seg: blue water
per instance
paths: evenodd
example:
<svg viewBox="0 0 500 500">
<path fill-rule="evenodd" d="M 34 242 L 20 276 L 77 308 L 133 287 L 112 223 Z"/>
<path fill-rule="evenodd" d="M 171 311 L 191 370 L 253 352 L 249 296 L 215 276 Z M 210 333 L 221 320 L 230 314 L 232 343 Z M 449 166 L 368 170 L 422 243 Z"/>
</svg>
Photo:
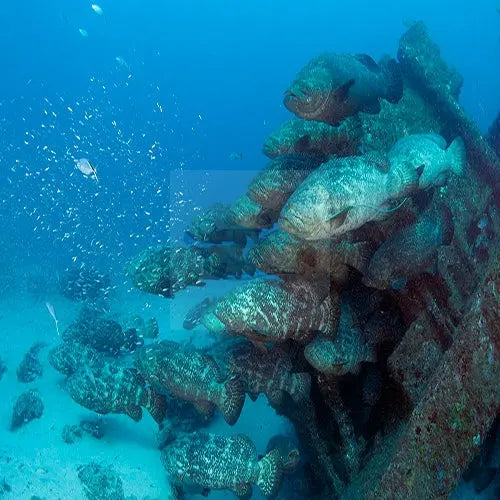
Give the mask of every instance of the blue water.
<svg viewBox="0 0 500 500">
<path fill-rule="evenodd" d="M 283 92 L 296 73 L 312 57 L 324 51 L 369 53 L 375 60 L 387 52 L 395 57 L 399 38 L 413 20 L 424 20 L 433 39 L 440 45 L 444 59 L 465 77 L 460 101 L 484 133 L 500 110 L 500 15 L 497 11 L 498 0 L 465 1 L 437 0 L 378 1 L 216 0 L 99 0 L 104 15 L 96 14 L 87 0 L 21 0 L 2 3 L 0 19 L 0 263 L 3 269 L 18 270 L 39 264 L 48 275 L 55 275 L 72 265 L 94 266 L 109 271 L 115 281 L 124 281 L 122 269 L 127 260 L 150 246 L 177 242 L 194 212 L 216 201 L 231 202 L 244 192 L 248 181 L 267 162 L 261 151 L 263 140 L 277 125 L 291 116 L 282 103 Z M 99 182 L 84 178 L 75 167 L 75 159 L 87 157 L 97 169 Z"/>
<path fill-rule="evenodd" d="M 254 171 L 262 167 L 261 144 L 271 129 L 289 116 L 282 104 L 282 93 L 295 73 L 312 56 L 325 50 L 368 52 L 376 59 L 384 53 L 394 54 L 405 22 L 423 18 L 447 61 L 464 75 L 462 103 L 484 131 L 500 108 L 499 35 L 500 17 L 496 12 L 496 0 L 483 1 L 476 5 L 461 1 L 357 2 L 353 5 L 339 2 L 256 1 L 252 2 L 203 1 L 102 1 L 103 17 L 91 10 L 91 1 L 60 1 L 3 3 L 0 24 L 0 66 L 3 70 L 0 82 L 0 141 L 2 232 L 11 251 L 21 241 L 26 250 L 21 257 L 56 259 L 68 263 L 91 259 L 111 265 L 120 247 L 126 255 L 157 240 L 164 241 L 175 220 L 169 220 L 169 204 L 175 219 L 185 219 L 196 205 L 206 205 L 215 200 L 232 201 L 243 189 Z M 82 179 L 72 167 L 74 159 L 86 155 L 96 166 L 101 180 L 98 187 Z M 187 180 L 180 177 L 178 169 L 197 172 Z M 231 152 L 242 153 L 243 161 L 230 161 Z M 88 38 L 79 34 L 79 28 L 87 30 Z M 183 198 L 184 206 L 175 205 Z"/>
</svg>

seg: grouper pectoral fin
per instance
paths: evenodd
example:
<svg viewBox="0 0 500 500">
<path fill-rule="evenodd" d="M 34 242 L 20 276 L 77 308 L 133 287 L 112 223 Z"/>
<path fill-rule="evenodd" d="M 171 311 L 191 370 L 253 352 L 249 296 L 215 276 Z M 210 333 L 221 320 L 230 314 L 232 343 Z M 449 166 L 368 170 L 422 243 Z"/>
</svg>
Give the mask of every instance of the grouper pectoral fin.
<svg viewBox="0 0 500 500">
<path fill-rule="evenodd" d="M 311 146 L 311 140 L 309 135 L 308 134 L 303 136 L 298 140 L 296 141 L 295 146 L 295 151 L 296 153 L 300 153 L 307 152 L 308 150 Z"/>
<path fill-rule="evenodd" d="M 350 88 L 354 85 L 355 81 L 355 79 L 350 79 L 345 83 L 337 88 L 333 93 L 336 102 L 340 102 L 339 103 L 347 101 Z"/>
<path fill-rule="evenodd" d="M 328 218 L 328 220 L 333 228 L 337 228 L 341 227 L 344 223 L 347 217 L 350 207 L 347 207 L 347 208 L 334 214 Z"/>
<path fill-rule="evenodd" d="M 356 59 L 368 69 L 373 72 L 378 73 L 381 71 L 380 67 L 375 61 L 372 57 L 367 54 L 356 54 Z"/>
<path fill-rule="evenodd" d="M 125 409 L 125 413 L 135 421 L 138 422 L 142 419 L 142 409 L 140 406 L 134 405 L 130 405 Z"/>
<path fill-rule="evenodd" d="M 248 483 L 240 483 L 235 486 L 235 493 L 240 499 L 245 500 L 251 498 L 252 494 L 252 489 L 250 484 Z"/>
</svg>

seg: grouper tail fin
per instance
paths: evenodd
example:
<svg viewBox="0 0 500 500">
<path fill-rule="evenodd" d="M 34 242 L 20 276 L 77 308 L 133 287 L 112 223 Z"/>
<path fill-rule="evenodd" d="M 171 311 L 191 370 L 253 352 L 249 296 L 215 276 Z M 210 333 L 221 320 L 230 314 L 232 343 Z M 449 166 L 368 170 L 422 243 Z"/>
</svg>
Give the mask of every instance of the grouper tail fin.
<svg viewBox="0 0 500 500">
<path fill-rule="evenodd" d="M 245 394 L 242 383 L 238 378 L 231 378 L 223 384 L 219 408 L 224 418 L 229 425 L 234 425 L 240 416 L 243 406 L 245 398 Z"/>
<path fill-rule="evenodd" d="M 263 457 L 259 462 L 259 473 L 257 481 L 257 484 L 266 498 L 274 498 L 277 494 L 281 486 L 283 473 L 281 453 L 276 447 Z"/>
<path fill-rule="evenodd" d="M 464 140 L 460 137 L 456 137 L 451 143 L 446 150 L 446 153 L 450 163 L 451 169 L 455 174 L 459 176 L 463 176 L 466 166 L 466 150 Z"/>
</svg>

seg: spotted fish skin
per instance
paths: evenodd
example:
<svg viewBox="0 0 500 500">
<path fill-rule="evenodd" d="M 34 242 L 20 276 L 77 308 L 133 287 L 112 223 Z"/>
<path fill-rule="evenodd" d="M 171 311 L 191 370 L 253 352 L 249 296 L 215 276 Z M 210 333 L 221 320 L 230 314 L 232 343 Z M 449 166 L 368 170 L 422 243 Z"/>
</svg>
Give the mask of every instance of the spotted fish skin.
<svg viewBox="0 0 500 500">
<path fill-rule="evenodd" d="M 326 240 L 311 242 L 300 239 L 283 230 L 278 230 L 269 234 L 266 238 L 261 240 L 248 251 L 247 259 L 260 270 L 268 274 L 275 274 L 285 279 L 289 275 L 299 275 L 311 280 L 324 279 L 328 276 L 336 283 L 341 284 L 347 280 L 350 266 L 361 272 L 365 270 L 372 252 L 371 245 L 366 242 L 351 242 L 344 240 L 337 242 Z"/>
<path fill-rule="evenodd" d="M 202 301 L 191 308 L 187 313 L 184 320 L 183 324 L 183 328 L 187 330 L 191 330 L 195 328 L 202 320 L 202 318 L 212 310 L 215 304 L 217 299 L 208 297 Z"/>
<path fill-rule="evenodd" d="M 105 363 L 101 366 L 86 366 L 68 377 L 66 384 L 66 389 L 74 401 L 86 408 L 101 414 L 114 413 L 122 413 L 128 415 L 136 422 L 142 419 L 142 411 L 141 407 L 145 407 L 151 414 L 159 425 L 165 417 L 165 398 L 146 386 L 145 381 L 134 368 L 123 368 L 111 363 Z"/>
<path fill-rule="evenodd" d="M 327 290 L 323 287 L 304 280 L 299 279 L 284 283 L 271 280 L 256 279 L 246 283 L 230 292 L 219 300 L 215 306 L 214 313 L 225 326 L 231 334 L 244 336 L 253 341 L 260 342 L 280 343 L 290 339 L 306 342 L 312 338 L 317 331 L 329 337 L 335 334 L 338 323 L 339 309 L 337 292 L 333 289 Z"/>
<path fill-rule="evenodd" d="M 218 407 L 227 423 L 233 425 L 237 420 L 243 407 L 245 395 L 241 382 L 235 379 L 223 380 L 220 370 L 213 358 L 195 350 L 182 348 L 180 344 L 168 341 L 162 342 L 141 348 L 136 354 L 135 365 L 139 372 L 159 391 L 166 390 L 176 397 L 192 402 L 200 412 L 209 415 L 213 412 L 214 406 Z"/>
<path fill-rule="evenodd" d="M 348 117 L 356 114 L 360 111 L 375 114 L 381 111 L 379 98 L 384 98 L 393 103 L 397 103 L 403 95 L 403 80 L 398 63 L 392 59 L 385 58 L 378 64 L 368 55 L 360 54 L 326 53 L 312 59 L 299 73 L 285 94 L 284 103 L 287 108 L 298 116 L 306 120 L 320 121 L 334 125 L 340 123 Z"/>
<path fill-rule="evenodd" d="M 341 317 L 337 335 L 334 339 L 329 339 L 322 336 L 318 336 L 310 343 L 306 347 L 304 351 L 304 356 L 311 365 L 320 372 L 340 376 L 349 373 L 358 373 L 362 362 L 372 362 L 376 360 L 375 348 L 367 343 L 363 332 L 356 326 L 350 305 L 343 299 L 341 309 Z"/>
<path fill-rule="evenodd" d="M 92 366 L 103 367 L 105 362 L 102 354 L 92 347 L 76 342 L 71 341 L 61 343 L 49 352 L 49 362 L 55 369 L 64 375 L 68 376 L 73 374 L 83 367 L 88 366 Z"/>
<path fill-rule="evenodd" d="M 179 437 L 162 451 L 161 460 L 164 467 L 176 485 L 183 487 L 197 487 L 205 489 L 224 490 L 233 491 L 238 497 L 249 498 L 251 494 L 251 484 L 257 484 L 266 498 L 271 498 L 278 492 L 282 479 L 281 455 L 278 449 L 274 449 L 259 460 L 256 448 L 252 441 L 245 435 L 237 435 L 229 437 L 199 432 Z"/>
<path fill-rule="evenodd" d="M 292 360 L 289 354 L 283 349 L 276 347 L 263 352 L 248 342 L 240 342 L 230 346 L 225 353 L 225 363 L 229 374 L 237 376 L 243 383 L 245 391 L 254 399 L 262 392 L 266 395 L 271 404 L 279 406 L 285 393 L 289 394 L 294 402 L 298 403 L 309 400 L 311 382 L 310 375 L 306 373 L 292 373 Z"/>
<path fill-rule="evenodd" d="M 138 335 L 136 329 L 123 330 L 119 323 L 113 320 L 103 316 L 100 312 L 84 307 L 81 312 L 78 318 L 69 325 L 62 333 L 62 339 L 69 342 L 73 341 L 87 345 L 101 352 L 115 355 L 123 351 L 128 351 L 132 352 L 140 345 L 144 344 L 144 339 Z"/>
<path fill-rule="evenodd" d="M 349 156 L 357 153 L 361 139 L 362 133 L 361 121 L 357 117 L 347 119 L 339 127 L 316 121 L 308 121 L 296 118 L 286 121 L 270 134 L 264 143 L 263 150 L 264 154 L 272 159 L 281 155 L 306 153 L 311 154 L 322 154 L 328 157 L 333 156 Z"/>
<path fill-rule="evenodd" d="M 231 212 L 231 205 L 228 204 L 216 203 L 194 217 L 191 222 L 187 233 L 197 241 L 214 243 L 233 242 L 241 246 L 245 245 L 247 241 L 247 237 L 256 238 L 258 234 L 258 231 L 245 228 L 236 224 L 233 219 Z"/>
<path fill-rule="evenodd" d="M 249 197 L 246 193 L 238 198 L 236 202 L 231 207 L 231 216 L 236 223 L 246 228 L 261 229 L 271 228 L 278 219 L 279 213 L 279 209 L 266 209 L 256 202 L 249 198 Z"/>
<path fill-rule="evenodd" d="M 391 149 L 389 153 L 389 161 L 395 164 L 409 162 L 416 169 L 423 166 L 423 171 L 419 178 L 419 189 L 426 189 L 433 186 L 440 186 L 445 184 L 451 172 L 462 177 L 466 167 L 466 154 L 464 140 L 460 137 L 455 138 L 449 146 L 444 138 L 437 134 L 430 134 L 415 134 L 407 136 L 399 140 Z"/>
<path fill-rule="evenodd" d="M 373 255 L 363 280 L 366 285 L 381 289 L 389 288 L 395 280 L 406 279 L 418 275 L 433 265 L 436 261 L 438 249 L 443 245 L 449 245 L 453 239 L 454 225 L 452 214 L 446 205 L 441 204 L 424 213 L 415 224 L 404 229 L 382 244 Z"/>
<path fill-rule="evenodd" d="M 126 273 L 135 287 L 143 291 L 170 298 L 174 297 L 175 293 L 189 286 L 204 286 L 203 278 L 221 279 L 230 276 L 240 277 L 246 268 L 241 246 L 237 245 L 220 246 L 215 245 L 209 247 L 185 246 L 171 247 L 167 246 L 156 250 L 147 250 L 127 264 Z"/>
<path fill-rule="evenodd" d="M 387 216 L 386 212 L 392 201 L 400 199 L 418 190 L 418 181 L 419 171 L 406 164 L 393 165 L 390 169 L 387 156 L 375 152 L 371 152 L 364 155 L 330 160 L 321 166 L 308 177 L 288 200 L 281 213 L 279 224 L 281 228 L 302 239 L 315 240 L 338 238 L 372 220 L 379 220 Z"/>
<path fill-rule="evenodd" d="M 279 212 L 289 197 L 312 171 L 327 159 L 324 155 L 295 155 L 286 155 L 280 156 L 272 160 L 257 174 L 248 187 L 247 194 L 250 199 L 265 209 Z"/>
</svg>

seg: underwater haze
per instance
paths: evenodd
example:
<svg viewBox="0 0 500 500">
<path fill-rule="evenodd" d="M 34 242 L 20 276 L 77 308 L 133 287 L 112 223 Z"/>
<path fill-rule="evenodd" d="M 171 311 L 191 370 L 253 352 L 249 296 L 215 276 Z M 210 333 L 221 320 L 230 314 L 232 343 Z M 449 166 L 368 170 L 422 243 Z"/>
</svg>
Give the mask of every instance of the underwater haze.
<svg viewBox="0 0 500 500">
<path fill-rule="evenodd" d="M 311 1 L 152 0 L 20 0 L 2 4 L 0 19 L 0 370 L 0 499 L 155 499 L 198 498 L 361 499 L 500 498 L 499 252 L 500 242 L 500 8 L 499 0 Z"/>
</svg>

